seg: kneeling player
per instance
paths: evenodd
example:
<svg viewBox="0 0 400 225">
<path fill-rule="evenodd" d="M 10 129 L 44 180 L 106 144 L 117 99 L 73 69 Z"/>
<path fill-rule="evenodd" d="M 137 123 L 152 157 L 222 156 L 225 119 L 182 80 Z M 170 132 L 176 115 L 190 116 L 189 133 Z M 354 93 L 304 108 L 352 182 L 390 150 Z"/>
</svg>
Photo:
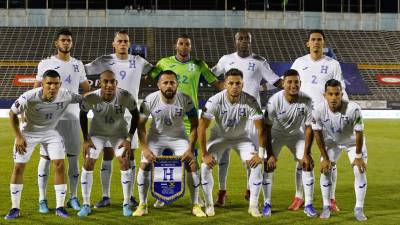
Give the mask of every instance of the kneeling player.
<svg viewBox="0 0 400 225">
<path fill-rule="evenodd" d="M 197 132 L 198 120 L 197 111 L 191 98 L 183 93 L 177 91 L 178 82 L 177 81 L 177 76 L 173 71 L 167 70 L 159 74 L 158 86 L 159 90 L 147 96 L 143 102 L 140 109 L 141 117 L 138 128 L 139 141 L 141 145 L 142 153 L 142 158 L 137 180 L 140 200 L 139 206 L 132 216 L 142 216 L 148 213 L 147 204 L 147 197 L 150 181 L 150 162 L 156 160 L 156 157 L 161 155 L 166 148 L 172 149 L 177 156 L 181 156 L 181 160 L 186 162 L 186 168 L 193 180 L 194 193 L 191 192 L 191 201 L 193 204 L 192 213 L 198 217 L 204 217 L 206 216 L 198 204 L 198 196 L 199 192 L 200 178 L 197 172 L 197 168 L 194 157 L 194 148 L 197 138 Z M 185 132 L 184 121 L 185 114 L 190 119 L 191 129 L 189 140 Z M 147 136 L 145 127 L 147 120 L 150 115 L 152 116 L 152 123 Z"/>
<path fill-rule="evenodd" d="M 364 221 L 368 219 L 363 212 L 363 208 L 367 185 L 366 174 L 365 172 L 367 160 L 367 151 L 363 134 L 363 124 L 360 107 L 355 103 L 350 101 L 348 102 L 342 100 L 343 93 L 341 84 L 338 80 L 331 79 L 326 82 L 324 95 L 327 100 L 316 106 L 313 112 L 314 121 L 312 125 L 317 143 L 321 153 L 321 173 L 320 182 L 323 201 L 323 211 L 319 217 L 325 219 L 330 217 L 331 210 L 329 198 L 330 198 L 332 181 L 332 166 L 335 165 L 343 149 L 347 152 L 351 165 L 352 165 L 355 178 L 354 185 L 356 197 L 356 202 L 354 210 L 355 218 L 359 221 Z"/>
<path fill-rule="evenodd" d="M 263 216 L 271 216 L 271 195 L 273 179 L 273 172 L 276 166 L 277 159 L 282 147 L 286 145 L 302 167 L 302 182 L 304 187 L 305 197 L 305 204 L 304 213 L 309 217 L 316 217 L 317 214 L 312 204 L 313 200 L 314 180 L 313 166 L 311 154 L 312 132 L 311 126 L 312 114 L 312 101 L 310 97 L 304 93 L 299 91 L 300 87 L 300 78 L 297 70 L 289 70 L 284 73 L 283 87 L 285 89 L 273 95 L 269 100 L 266 108 L 267 136 L 267 159 L 265 162 L 265 171 L 263 177 L 264 201 Z"/>
<path fill-rule="evenodd" d="M 84 164 L 81 177 L 81 185 L 83 200 L 83 205 L 81 209 L 78 213 L 78 216 L 87 216 L 91 213 L 90 202 L 90 197 L 93 180 L 93 169 L 101 151 L 107 143 L 111 144 L 115 152 L 114 152 L 120 164 L 121 170 L 121 180 L 124 199 L 123 206 L 123 216 L 131 216 L 132 212 L 129 205 L 130 193 L 132 182 L 131 170 L 129 166 L 129 159 L 131 139 L 136 129 L 138 118 L 138 112 L 136 102 L 133 96 L 127 91 L 117 87 L 117 81 L 115 75 L 112 71 L 106 70 L 100 76 L 100 84 L 101 88 L 88 94 L 84 99 L 81 106 L 81 126 L 84 139 L 83 149 L 84 159 Z M 127 108 L 132 115 L 130 131 L 128 133 L 126 121 L 124 119 L 124 113 Z M 90 109 L 93 111 L 94 116 L 91 124 L 90 135 L 88 135 L 88 128 L 87 113 Z"/>
<path fill-rule="evenodd" d="M 248 120 L 253 120 L 259 136 L 259 155 L 264 156 L 265 147 L 264 138 L 263 116 L 259 105 L 254 97 L 242 91 L 243 85 L 243 73 L 237 69 L 230 69 L 225 74 L 225 79 L 224 84 L 226 89 L 211 97 L 207 102 L 202 114 L 199 126 L 199 138 L 202 151 L 202 158 L 203 162 L 201 167 L 202 173 L 202 184 L 204 192 L 206 196 L 206 212 L 207 216 L 215 216 L 212 194 L 214 181 L 213 182 L 212 169 L 221 158 L 224 152 L 234 147 L 239 154 L 241 159 L 251 168 L 249 179 L 250 193 L 250 202 L 248 212 L 254 217 L 260 217 L 261 215 L 258 209 L 258 198 L 262 180 L 261 176 L 262 160 L 257 153 L 255 146 L 247 133 L 245 128 Z M 206 130 L 214 118 L 216 123 L 212 130 L 207 145 L 206 136 Z"/>
</svg>

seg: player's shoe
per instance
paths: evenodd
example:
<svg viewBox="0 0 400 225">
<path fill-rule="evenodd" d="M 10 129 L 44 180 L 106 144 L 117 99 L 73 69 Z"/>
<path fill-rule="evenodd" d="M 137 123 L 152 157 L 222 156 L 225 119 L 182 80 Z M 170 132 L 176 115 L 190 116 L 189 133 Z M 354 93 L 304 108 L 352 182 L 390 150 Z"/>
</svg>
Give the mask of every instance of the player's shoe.
<svg viewBox="0 0 400 225">
<path fill-rule="evenodd" d="M 143 216 L 147 214 L 148 214 L 148 209 L 146 204 L 139 204 L 136 210 L 134 211 L 136 212 L 133 212 L 132 216 L 137 217 Z"/>
<path fill-rule="evenodd" d="M 265 203 L 262 210 L 262 216 L 266 217 L 270 217 L 271 216 L 272 208 L 271 204 L 267 203 Z"/>
<path fill-rule="evenodd" d="M 12 208 L 9 212 L 4 218 L 4 219 L 9 220 L 15 219 L 19 217 L 20 215 L 20 209 L 18 208 Z"/>
<path fill-rule="evenodd" d="M 108 197 L 104 196 L 94 207 L 95 208 L 103 208 L 111 205 L 111 199 Z"/>
<path fill-rule="evenodd" d="M 318 215 L 318 214 L 314 208 L 312 204 L 310 204 L 304 207 L 304 212 L 307 216 L 311 218 L 319 216 Z"/>
<path fill-rule="evenodd" d="M 165 203 L 162 201 L 157 199 L 153 206 L 155 207 L 153 208 L 161 208 L 165 206 Z"/>
<path fill-rule="evenodd" d="M 57 208 L 56 209 L 55 214 L 60 217 L 67 218 L 65 217 L 69 217 L 69 215 L 67 211 L 66 211 L 64 207 L 59 207 Z"/>
<path fill-rule="evenodd" d="M 88 204 L 84 204 L 81 208 L 79 212 L 76 214 L 80 217 L 85 217 L 89 215 L 90 213 L 91 215 L 91 209 L 89 205 Z"/>
<path fill-rule="evenodd" d="M 132 216 L 132 212 L 133 213 L 131 209 L 129 204 L 124 204 L 123 207 L 123 215 L 127 217 Z"/>
<path fill-rule="evenodd" d="M 329 206 L 323 206 L 323 209 L 320 215 L 321 220 L 322 219 L 326 219 L 330 218 L 331 211 L 331 207 Z"/>
<path fill-rule="evenodd" d="M 202 210 L 200 205 L 196 204 L 194 204 L 192 210 L 192 214 L 196 216 L 197 217 L 205 217 L 207 216 Z"/>
<path fill-rule="evenodd" d="M 77 211 L 79 211 L 81 209 L 79 201 L 77 198 L 78 197 L 72 197 L 74 198 L 70 198 L 67 203 L 67 208 L 72 208 Z"/>
<path fill-rule="evenodd" d="M 215 206 L 218 207 L 224 207 L 227 196 L 226 194 L 226 190 L 219 190 L 217 199 L 215 203 Z"/>
<path fill-rule="evenodd" d="M 331 211 L 334 212 L 339 212 L 340 210 L 338 207 L 335 199 L 330 199 L 330 203 Z"/>
<path fill-rule="evenodd" d="M 293 201 L 289 207 L 288 206 L 288 210 L 296 211 L 299 210 L 300 207 L 304 204 L 304 200 L 301 198 L 295 197 L 293 200 Z"/>
<path fill-rule="evenodd" d="M 47 204 L 47 200 L 40 200 L 39 203 L 39 212 L 43 214 L 49 213 L 49 209 Z"/>
<path fill-rule="evenodd" d="M 245 193 L 245 198 L 244 196 L 245 200 L 249 201 L 250 199 L 250 191 L 248 188 Z"/>
<path fill-rule="evenodd" d="M 136 200 L 134 196 L 131 196 L 130 198 L 129 205 L 132 207 L 137 207 L 139 204 Z"/>
<path fill-rule="evenodd" d="M 209 217 L 215 216 L 215 212 L 214 207 L 213 205 L 206 205 L 205 208 L 205 214 Z"/>
<path fill-rule="evenodd" d="M 356 220 L 361 221 L 366 221 L 367 219 L 367 218 L 363 212 L 363 208 L 361 207 L 358 207 L 354 208 L 354 215 L 356 219 Z"/>
<path fill-rule="evenodd" d="M 259 211 L 258 207 L 256 206 L 250 206 L 248 210 L 248 213 L 253 217 L 261 217 L 262 215 Z"/>
</svg>

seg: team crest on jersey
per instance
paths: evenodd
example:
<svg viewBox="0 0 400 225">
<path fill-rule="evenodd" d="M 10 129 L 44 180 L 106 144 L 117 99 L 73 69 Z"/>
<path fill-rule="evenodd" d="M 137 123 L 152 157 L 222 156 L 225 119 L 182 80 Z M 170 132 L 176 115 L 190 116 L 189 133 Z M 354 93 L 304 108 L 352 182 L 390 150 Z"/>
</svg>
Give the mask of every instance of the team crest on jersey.
<svg viewBox="0 0 400 225">
<path fill-rule="evenodd" d="M 79 66 L 75 64 L 73 66 L 72 64 L 74 72 L 79 72 Z"/>
<path fill-rule="evenodd" d="M 297 112 L 298 110 L 299 114 L 304 115 L 305 113 L 305 109 L 303 107 L 299 107 L 298 109 L 297 107 Z"/>
<path fill-rule="evenodd" d="M 185 177 L 184 162 L 181 161 L 179 157 L 175 156 L 162 156 L 157 158 L 157 160 L 153 162 L 152 171 L 152 187 L 151 192 L 153 197 L 166 203 L 170 203 L 177 200 L 183 196 L 185 191 Z"/>
<path fill-rule="evenodd" d="M 114 105 L 114 107 L 115 113 L 120 114 L 124 113 L 124 111 L 122 105 Z"/>
<path fill-rule="evenodd" d="M 174 117 L 182 117 L 183 113 L 183 108 L 175 108 L 175 112 Z"/>
<path fill-rule="evenodd" d="M 246 117 L 246 109 L 244 108 L 239 108 L 239 116 L 244 117 Z"/>
<path fill-rule="evenodd" d="M 192 63 L 189 63 L 188 66 L 188 71 L 194 72 L 196 69 L 196 65 Z"/>
</svg>

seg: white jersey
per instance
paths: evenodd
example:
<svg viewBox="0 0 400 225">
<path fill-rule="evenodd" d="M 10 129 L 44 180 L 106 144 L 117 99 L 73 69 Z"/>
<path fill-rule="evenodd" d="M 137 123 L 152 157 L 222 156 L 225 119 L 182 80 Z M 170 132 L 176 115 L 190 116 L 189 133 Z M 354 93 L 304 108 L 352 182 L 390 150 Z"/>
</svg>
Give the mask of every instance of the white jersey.
<svg viewBox="0 0 400 225">
<path fill-rule="evenodd" d="M 217 132 L 220 136 L 228 138 L 236 138 L 242 136 L 242 135 L 247 136 L 246 129 L 246 125 L 248 120 L 259 120 L 263 118 L 263 115 L 260 107 L 255 98 L 249 94 L 245 92 L 241 92 L 240 98 L 238 102 L 233 104 L 228 100 L 227 91 L 228 90 L 224 90 L 209 98 L 203 110 L 202 117 L 204 117 L 211 120 L 214 119 L 216 120 L 216 124 L 213 128 L 212 132 Z"/>
<path fill-rule="evenodd" d="M 355 144 L 355 131 L 363 131 L 364 127 L 361 112 L 360 106 L 353 102 L 342 101 L 342 107 L 339 112 L 333 113 L 330 109 L 326 100 L 315 107 L 313 111 L 313 121 L 312 126 L 313 130 L 323 130 L 324 140 L 332 141 L 338 144 L 347 144 L 351 143 Z"/>
<path fill-rule="evenodd" d="M 346 101 L 348 98 L 347 94 L 345 91 L 345 84 L 340 65 L 338 61 L 334 59 L 324 55 L 320 60 L 314 61 L 311 57 L 310 54 L 297 58 L 291 67 L 291 69 L 295 69 L 299 73 L 301 82 L 300 92 L 301 91 L 305 93 L 312 98 L 314 106 L 324 101 L 323 92 L 324 94 L 325 84 L 329 79 L 335 79 L 341 82 L 343 93 L 343 97 Z"/>
<path fill-rule="evenodd" d="M 133 110 L 137 109 L 137 104 L 134 98 L 128 91 L 118 88 L 117 87 L 114 99 L 109 102 L 104 101 L 101 96 L 101 89 L 96 90 L 85 96 L 83 100 L 81 105 L 81 109 L 86 112 L 92 110 L 94 115 L 92 121 L 90 129 L 90 136 L 101 136 L 105 137 L 114 136 L 124 137 L 128 134 L 127 123 L 124 118 L 124 114 L 125 110 L 133 111 Z"/>
<path fill-rule="evenodd" d="M 304 131 L 304 125 L 311 126 L 312 118 L 312 102 L 311 98 L 304 93 L 300 92 L 296 102 L 290 104 L 286 99 L 284 95 L 285 91 L 281 90 L 270 98 L 267 104 L 265 112 L 266 123 L 272 126 L 273 131 L 287 135 L 297 134 Z"/>
<path fill-rule="evenodd" d="M 36 80 L 40 82 L 43 80 L 43 74 L 48 70 L 55 70 L 59 73 L 61 82 L 62 82 L 61 87 L 67 89 L 76 94 L 79 94 L 79 85 L 87 80 L 83 64 L 81 61 L 71 57 L 69 61 L 64 61 L 59 59 L 54 55 L 50 57 L 41 61 L 38 65 L 38 71 L 36 76 Z M 79 106 L 76 104 L 70 104 L 67 108 L 64 114 L 62 115 L 61 120 L 79 120 Z"/>
<path fill-rule="evenodd" d="M 197 117 L 197 111 L 194 105 L 192 98 L 187 95 L 183 93 L 178 91 L 176 94 L 174 103 L 170 104 L 165 103 L 162 99 L 162 95 L 160 91 L 156 91 L 147 96 L 144 100 L 142 104 L 140 109 L 141 117 L 148 118 L 150 114 L 152 117 L 152 123 L 148 135 L 166 136 L 176 138 L 181 138 L 188 139 L 185 131 L 184 120 L 186 114 L 189 118 L 193 117 Z"/>
<path fill-rule="evenodd" d="M 50 102 L 46 102 L 42 100 L 42 86 L 28 91 L 23 94 L 15 101 L 11 107 L 11 110 L 16 114 L 20 114 L 24 113 L 26 121 L 22 126 L 22 131 L 27 132 L 35 133 L 40 132 L 45 132 L 55 128 L 58 122 L 65 111 L 71 103 L 79 103 L 82 98 L 79 94 L 76 94 L 64 88 L 60 88 L 58 93 L 55 99 Z"/>
<path fill-rule="evenodd" d="M 260 83 L 263 79 L 270 84 L 274 84 L 280 79 L 271 69 L 265 58 L 252 53 L 251 55 L 245 58 L 240 57 L 236 52 L 231 54 L 222 56 L 218 62 L 218 64 L 212 68 L 212 72 L 217 75 L 223 74 L 227 71 L 233 68 L 238 69 L 243 72 L 243 80 L 244 84 L 243 91 L 246 92 L 256 98 L 258 103 L 260 104 Z"/>
</svg>

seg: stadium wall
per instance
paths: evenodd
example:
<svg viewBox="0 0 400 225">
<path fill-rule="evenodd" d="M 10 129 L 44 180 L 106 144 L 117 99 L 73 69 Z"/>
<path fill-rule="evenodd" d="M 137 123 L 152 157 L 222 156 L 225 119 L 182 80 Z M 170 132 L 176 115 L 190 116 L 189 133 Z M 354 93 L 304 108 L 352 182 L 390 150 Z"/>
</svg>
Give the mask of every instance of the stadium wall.
<svg viewBox="0 0 400 225">
<path fill-rule="evenodd" d="M 346 30 L 400 30 L 400 18 L 399 14 L 381 13 L 339 13 L 291 11 L 280 12 L 276 11 L 222 11 L 178 10 L 159 10 L 155 11 L 145 10 L 139 12 L 135 10 L 65 10 L 43 9 L 0 9 L 0 26 L 7 26 L 28 27 L 37 26 L 42 27 L 46 26 L 57 27 L 63 26 L 78 27 L 160 27 L 223 28 L 239 28 L 243 27 L 252 28 L 277 29 L 315 29 Z"/>
</svg>

